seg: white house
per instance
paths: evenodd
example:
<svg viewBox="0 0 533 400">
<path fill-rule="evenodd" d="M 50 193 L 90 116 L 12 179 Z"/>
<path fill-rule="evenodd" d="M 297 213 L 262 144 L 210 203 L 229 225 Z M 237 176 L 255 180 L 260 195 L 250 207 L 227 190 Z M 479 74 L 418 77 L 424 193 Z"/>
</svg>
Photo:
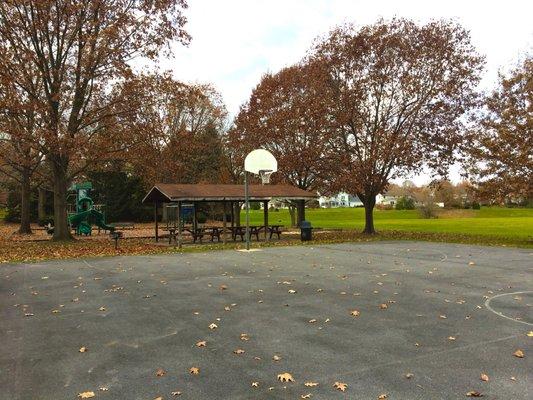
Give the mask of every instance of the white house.
<svg viewBox="0 0 533 400">
<path fill-rule="evenodd" d="M 319 202 L 320 208 L 328 208 L 351 207 L 361 207 L 364 205 L 357 196 L 350 195 L 346 193 L 342 192 L 333 196 L 327 197 L 329 196 L 320 196 L 318 200 Z"/>
</svg>

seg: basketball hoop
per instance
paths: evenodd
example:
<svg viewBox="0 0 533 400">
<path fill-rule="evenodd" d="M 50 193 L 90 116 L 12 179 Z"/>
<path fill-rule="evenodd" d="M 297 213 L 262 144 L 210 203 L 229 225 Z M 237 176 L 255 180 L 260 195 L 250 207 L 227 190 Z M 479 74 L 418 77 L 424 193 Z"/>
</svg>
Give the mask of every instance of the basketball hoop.
<svg viewBox="0 0 533 400">
<path fill-rule="evenodd" d="M 270 182 L 270 177 L 274 171 L 272 170 L 260 170 L 258 174 L 260 177 L 263 185 L 271 183 Z"/>
<path fill-rule="evenodd" d="M 277 171 L 277 161 L 273 155 L 268 151 L 264 149 L 257 149 L 250 152 L 246 157 L 244 163 L 244 171 L 245 169 L 244 178 L 245 199 L 246 209 L 246 250 L 250 250 L 250 235 L 249 212 L 249 194 L 248 173 L 259 175 L 263 185 L 268 184 L 270 181 L 271 174 Z"/>
</svg>

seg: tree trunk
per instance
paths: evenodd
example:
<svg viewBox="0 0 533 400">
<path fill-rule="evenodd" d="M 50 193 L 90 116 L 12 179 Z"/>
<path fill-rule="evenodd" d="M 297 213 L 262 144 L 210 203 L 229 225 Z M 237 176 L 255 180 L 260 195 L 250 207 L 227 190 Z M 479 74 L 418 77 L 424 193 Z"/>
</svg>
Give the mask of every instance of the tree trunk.
<svg viewBox="0 0 533 400">
<path fill-rule="evenodd" d="M 294 205 L 295 204 L 289 203 L 288 209 L 289 211 L 291 222 L 291 227 L 296 227 L 296 209 Z"/>
<path fill-rule="evenodd" d="M 19 233 L 24 234 L 32 234 L 30 223 L 30 209 L 31 193 L 30 174 L 26 172 L 22 173 L 21 192 L 21 207 L 20 222 Z"/>
<path fill-rule="evenodd" d="M 301 222 L 305 220 L 305 200 L 299 200 L 297 206 L 297 225 L 298 227 L 301 226 Z"/>
<path fill-rule="evenodd" d="M 44 220 L 46 217 L 46 192 L 43 188 L 39 187 L 38 192 L 38 218 L 39 222 Z"/>
<path fill-rule="evenodd" d="M 362 233 L 369 234 L 375 234 L 374 224 L 373 217 L 373 209 L 375 205 L 376 201 L 376 195 L 367 195 L 364 200 L 365 212 L 365 227 Z"/>
<path fill-rule="evenodd" d="M 53 240 L 57 241 L 64 240 L 71 240 L 72 236 L 67 221 L 67 199 L 68 183 L 65 169 L 61 166 L 64 163 L 52 162 L 54 186 L 54 229 Z"/>
</svg>

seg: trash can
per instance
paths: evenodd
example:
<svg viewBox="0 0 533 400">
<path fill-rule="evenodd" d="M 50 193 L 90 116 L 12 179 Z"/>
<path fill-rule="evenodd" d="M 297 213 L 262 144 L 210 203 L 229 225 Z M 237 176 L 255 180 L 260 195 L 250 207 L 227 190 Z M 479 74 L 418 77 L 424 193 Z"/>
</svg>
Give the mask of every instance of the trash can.
<svg viewBox="0 0 533 400">
<path fill-rule="evenodd" d="M 300 223 L 301 235 L 301 241 L 308 241 L 312 240 L 312 227 L 310 222 L 308 221 L 303 221 Z"/>
</svg>

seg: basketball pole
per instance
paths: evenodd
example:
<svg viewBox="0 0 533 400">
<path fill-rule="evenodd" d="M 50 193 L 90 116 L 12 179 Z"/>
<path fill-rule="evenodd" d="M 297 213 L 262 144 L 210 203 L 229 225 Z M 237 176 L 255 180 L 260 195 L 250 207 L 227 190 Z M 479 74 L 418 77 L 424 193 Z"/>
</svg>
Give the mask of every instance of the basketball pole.
<svg viewBox="0 0 533 400">
<path fill-rule="evenodd" d="M 249 208 L 249 197 L 248 176 L 248 172 L 246 171 L 244 173 L 245 193 L 245 197 L 246 219 L 246 230 L 245 234 L 246 238 L 246 250 L 250 250 L 250 239 Z"/>
</svg>

